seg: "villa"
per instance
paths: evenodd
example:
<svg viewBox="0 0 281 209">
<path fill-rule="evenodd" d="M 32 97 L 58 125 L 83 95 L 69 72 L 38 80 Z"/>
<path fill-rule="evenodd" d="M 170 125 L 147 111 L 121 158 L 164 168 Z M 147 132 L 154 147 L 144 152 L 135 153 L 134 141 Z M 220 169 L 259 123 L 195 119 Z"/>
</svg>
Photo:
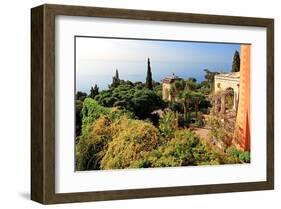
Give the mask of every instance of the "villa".
<svg viewBox="0 0 281 209">
<path fill-rule="evenodd" d="M 162 98 L 163 100 L 174 101 L 175 99 L 173 95 L 171 95 L 171 87 L 174 82 L 178 80 L 181 80 L 181 78 L 180 78 L 173 73 L 173 75 L 167 77 L 162 80 L 163 85 L 162 88 Z"/>
</svg>

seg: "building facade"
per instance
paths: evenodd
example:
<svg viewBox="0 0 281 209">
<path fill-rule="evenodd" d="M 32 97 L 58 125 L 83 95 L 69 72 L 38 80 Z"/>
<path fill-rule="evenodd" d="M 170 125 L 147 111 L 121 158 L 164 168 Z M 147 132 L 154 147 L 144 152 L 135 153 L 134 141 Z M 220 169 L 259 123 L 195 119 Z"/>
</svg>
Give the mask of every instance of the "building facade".
<svg viewBox="0 0 281 209">
<path fill-rule="evenodd" d="M 163 100 L 174 101 L 175 99 L 173 95 L 171 93 L 171 87 L 174 82 L 178 80 L 180 80 L 182 79 L 177 76 L 175 76 L 174 74 L 171 76 L 169 76 L 162 80 L 162 98 Z"/>
<path fill-rule="evenodd" d="M 215 93 L 226 91 L 228 89 L 233 89 L 234 94 L 233 97 L 233 108 L 236 112 L 235 136 L 233 142 L 236 146 L 236 147 L 240 149 L 250 151 L 250 67 L 251 47 L 250 45 L 242 44 L 240 50 L 240 72 L 229 73 L 225 74 L 221 74 L 215 75 Z M 221 113 L 224 113 L 225 109 L 224 106 L 224 94 L 220 94 L 222 95 L 220 99 L 221 101 L 220 103 L 221 107 L 219 108 Z"/>
<path fill-rule="evenodd" d="M 239 98 L 239 90 L 240 76 L 240 72 L 233 72 L 235 73 L 231 73 L 221 74 L 215 75 L 215 87 L 215 93 L 222 91 L 226 91 L 230 89 L 232 89 L 234 94 L 233 97 L 233 107 L 234 111 L 237 111 L 238 104 Z"/>
</svg>

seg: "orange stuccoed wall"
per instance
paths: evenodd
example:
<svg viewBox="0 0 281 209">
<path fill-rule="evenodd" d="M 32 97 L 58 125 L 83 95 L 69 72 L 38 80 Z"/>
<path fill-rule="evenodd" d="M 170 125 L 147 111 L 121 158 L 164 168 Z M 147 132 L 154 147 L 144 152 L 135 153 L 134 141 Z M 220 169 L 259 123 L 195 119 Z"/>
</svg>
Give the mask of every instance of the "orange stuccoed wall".
<svg viewBox="0 0 281 209">
<path fill-rule="evenodd" d="M 240 54 L 240 73 L 239 96 L 239 101 L 236 122 L 236 131 L 237 135 L 235 144 L 239 148 L 243 150 L 250 150 L 250 65 L 251 49 L 251 45 L 241 45 Z"/>
</svg>

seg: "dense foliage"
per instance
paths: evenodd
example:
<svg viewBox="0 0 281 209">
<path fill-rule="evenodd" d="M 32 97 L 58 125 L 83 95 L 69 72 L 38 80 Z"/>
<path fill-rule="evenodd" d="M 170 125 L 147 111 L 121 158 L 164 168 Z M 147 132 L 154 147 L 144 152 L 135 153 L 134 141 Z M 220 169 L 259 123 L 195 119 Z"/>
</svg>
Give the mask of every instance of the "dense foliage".
<svg viewBox="0 0 281 209">
<path fill-rule="evenodd" d="M 250 152 L 246 151 L 243 151 L 239 150 L 233 146 L 231 146 L 226 149 L 226 153 L 230 154 L 231 156 L 237 160 L 240 160 L 241 162 L 250 163 Z"/>
<path fill-rule="evenodd" d="M 95 96 L 99 94 L 99 89 L 97 85 L 96 86 L 96 83 L 94 87 L 91 87 L 89 96 L 90 98 L 94 98 Z"/>
<path fill-rule="evenodd" d="M 174 136 L 174 133 L 177 128 L 177 120 L 176 116 L 172 110 L 166 109 L 164 112 L 163 116 L 160 118 L 159 123 L 159 131 L 161 135 L 162 136 L 168 139 Z"/>
<path fill-rule="evenodd" d="M 181 79 L 174 82 L 170 91 L 173 101 L 162 101 L 162 84 L 153 80 L 149 58 L 147 68 L 146 83 L 121 80 L 117 69 L 108 90 L 99 91 L 97 84 L 91 87 L 89 95 L 83 92 L 77 91 L 75 104 L 76 112 L 76 170 L 90 170 L 136 168 L 182 166 L 213 165 L 219 164 L 250 163 L 250 153 L 241 151 L 230 145 L 233 137 L 235 124 L 226 117 L 217 114 L 211 103 L 212 99 L 210 96 L 214 86 L 214 76 L 218 73 L 205 70 L 205 81 L 198 83 L 195 78 Z M 223 150 L 213 146 L 206 140 L 201 139 L 195 129 L 199 127 L 205 126 L 204 114 L 208 114 L 208 126 L 211 139 L 222 144 Z M 234 55 L 234 59 L 237 66 L 237 59 Z M 234 100 L 230 98 L 228 103 Z"/>
<path fill-rule="evenodd" d="M 83 106 L 83 102 L 80 100 L 76 100 L 75 103 L 75 115 L 76 125 L 75 129 L 76 133 L 76 136 L 79 136 L 81 134 L 82 122 L 82 118 L 81 113 Z"/>
<path fill-rule="evenodd" d="M 116 122 L 111 125 L 113 135 L 111 141 L 108 146 L 106 153 L 101 162 L 101 169 L 114 169 L 127 168 L 132 167 L 133 162 L 141 159 L 143 153 L 148 152 L 152 150 L 157 147 L 159 138 L 157 128 L 151 124 L 147 122 L 139 120 L 133 120 L 125 117 Z"/>
<path fill-rule="evenodd" d="M 79 91 L 78 91 L 75 96 L 76 100 L 78 100 L 82 101 L 87 97 L 87 93 Z"/>
<path fill-rule="evenodd" d="M 175 101 L 171 102 L 169 102 L 168 106 L 174 111 L 180 112 L 184 115 L 183 116 L 184 125 L 189 125 L 191 121 L 190 114 L 191 116 L 191 112 L 194 112 L 194 121 L 198 124 L 203 124 L 202 119 L 202 117 L 197 117 L 202 115 L 203 114 L 198 114 L 199 110 L 201 112 L 205 112 L 205 114 L 210 106 L 210 104 L 206 98 L 207 98 L 205 90 L 206 87 L 202 84 L 196 83 L 196 79 L 194 78 L 188 78 L 190 79 L 176 81 L 173 83 L 170 91 L 173 96 Z"/>
<path fill-rule="evenodd" d="M 177 129 L 175 119 L 175 114 L 170 110 L 165 111 L 159 125 L 159 129 L 149 122 L 134 119 L 133 115 L 126 111 L 116 108 L 109 108 L 101 106 L 94 99 L 86 98 L 84 102 L 82 110 L 82 133 L 76 147 L 76 170 L 83 170 L 112 169 L 131 168 L 181 166 L 192 165 L 215 164 L 234 163 L 239 160 L 231 154 L 220 154 L 202 141 L 196 134 L 189 130 L 185 129 Z M 241 154 L 241 158 L 247 156 Z"/>
<path fill-rule="evenodd" d="M 120 117 L 125 115 L 128 117 L 133 118 L 134 116 L 132 113 L 122 109 L 114 108 L 110 108 L 104 107 L 100 105 L 94 100 L 90 98 L 86 98 L 83 103 L 83 107 L 81 112 L 82 118 L 82 135 L 83 137 L 87 137 L 89 133 L 89 131 L 94 121 L 95 121 L 102 116 L 107 116 L 110 120 L 111 121 L 115 121 L 120 118 Z"/>
<path fill-rule="evenodd" d="M 140 85 L 136 85 L 128 83 L 118 85 L 116 88 L 111 88 L 107 90 L 100 92 L 100 94 L 95 97 L 99 104 L 106 107 L 117 107 L 121 109 L 125 109 L 133 113 L 140 119 L 150 118 L 153 111 L 164 107 L 164 103 L 160 97 L 152 90 L 146 88 Z"/>
<path fill-rule="evenodd" d="M 115 108 L 107 108 L 100 105 L 94 100 L 90 98 L 84 99 L 83 107 L 81 112 L 82 118 L 82 132 L 77 141 L 76 150 L 76 162 L 77 170 L 87 170 L 100 169 L 99 164 L 104 152 L 105 148 L 112 137 L 112 132 L 110 128 L 110 125 L 124 116 L 128 118 L 133 118 L 133 115 L 129 112 Z"/>
<path fill-rule="evenodd" d="M 211 165 L 231 163 L 235 163 L 235 159 L 228 155 L 220 154 L 212 149 L 207 145 L 196 135 L 192 131 L 186 130 L 176 130 L 173 138 L 165 144 L 152 151 L 148 153 L 144 153 L 143 159 L 133 163 L 133 167 L 166 167 L 181 166 Z"/>
<path fill-rule="evenodd" d="M 117 69 L 116 70 L 115 76 L 112 78 L 112 85 L 111 83 L 110 87 L 117 87 L 121 82 L 121 81 L 119 77 L 119 73 Z"/>
<path fill-rule="evenodd" d="M 214 90 L 214 81 L 215 75 L 219 74 L 219 72 L 213 72 L 207 69 L 203 70 L 205 71 L 205 78 L 206 82 L 205 84 L 208 88 L 212 90 L 213 88 Z"/>
<path fill-rule="evenodd" d="M 107 148 L 107 146 L 109 142 L 112 138 L 112 134 L 110 126 L 111 121 L 110 121 L 108 117 L 102 116 L 93 124 L 93 125 L 89 131 L 89 132 L 86 137 L 84 134 L 79 141 L 79 142 L 76 147 L 76 166 L 77 170 L 95 170 L 100 169 L 100 163 L 104 155 Z"/>
</svg>

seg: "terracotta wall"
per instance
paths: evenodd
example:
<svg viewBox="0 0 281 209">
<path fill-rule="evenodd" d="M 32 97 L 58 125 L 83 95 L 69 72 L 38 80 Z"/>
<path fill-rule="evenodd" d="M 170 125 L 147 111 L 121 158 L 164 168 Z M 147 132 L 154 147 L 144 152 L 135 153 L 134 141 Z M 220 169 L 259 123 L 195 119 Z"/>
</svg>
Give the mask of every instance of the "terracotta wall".
<svg viewBox="0 0 281 209">
<path fill-rule="evenodd" d="M 251 49 L 251 45 L 241 45 L 240 54 L 240 75 L 239 96 L 239 100 L 237 116 L 236 123 L 236 131 L 237 135 L 235 143 L 238 147 L 239 148 L 243 150 L 250 150 L 250 65 Z"/>
</svg>

